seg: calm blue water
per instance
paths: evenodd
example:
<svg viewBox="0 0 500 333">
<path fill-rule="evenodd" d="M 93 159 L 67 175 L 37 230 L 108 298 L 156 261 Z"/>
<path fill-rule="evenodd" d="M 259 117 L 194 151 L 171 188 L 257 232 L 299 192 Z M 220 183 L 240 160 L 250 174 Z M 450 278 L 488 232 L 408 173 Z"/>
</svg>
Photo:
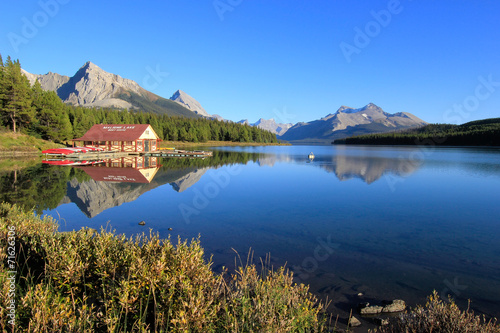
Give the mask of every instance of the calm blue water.
<svg viewBox="0 0 500 333">
<path fill-rule="evenodd" d="M 331 146 L 288 146 L 283 147 L 250 147 L 212 148 L 229 160 L 238 154 L 246 156 L 242 163 L 235 162 L 215 167 L 205 165 L 171 169 L 160 167 L 151 183 L 139 184 L 100 182 L 87 177 L 82 183 L 74 179 L 67 185 L 67 195 L 58 207 L 44 212 L 61 221 L 60 231 L 77 229 L 86 226 L 98 229 L 102 226 L 130 235 L 151 229 L 164 237 L 196 238 L 199 234 L 207 255 L 213 255 L 214 268 L 234 267 L 236 250 L 244 259 L 251 248 L 256 259 L 270 253 L 273 265 L 285 265 L 294 271 L 298 281 L 310 284 L 312 291 L 333 301 L 331 309 L 344 314 L 361 301 L 401 298 L 413 305 L 425 303 L 425 297 L 435 289 L 444 296 L 450 294 L 462 304 L 471 298 L 474 310 L 500 317 L 500 149 L 460 148 L 415 148 Z M 312 151 L 315 159 L 311 162 L 307 156 Z M 146 226 L 137 225 L 144 219 Z"/>
</svg>

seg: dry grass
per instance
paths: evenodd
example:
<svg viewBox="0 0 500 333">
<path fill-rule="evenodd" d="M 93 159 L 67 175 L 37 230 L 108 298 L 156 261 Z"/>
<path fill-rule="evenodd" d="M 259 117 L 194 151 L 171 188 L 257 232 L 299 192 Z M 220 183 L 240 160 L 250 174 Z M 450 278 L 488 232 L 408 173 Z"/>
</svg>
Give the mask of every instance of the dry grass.
<svg viewBox="0 0 500 333">
<path fill-rule="evenodd" d="M 386 333 L 394 333 L 398 332 L 415 333 L 425 332 L 440 333 L 457 333 L 461 332 L 474 333 L 496 333 L 500 332 L 500 327 L 496 324 L 496 320 L 487 320 L 483 317 L 475 315 L 470 309 L 461 311 L 451 298 L 446 302 L 441 299 L 435 290 L 432 295 L 428 297 L 428 301 L 425 307 L 418 306 L 409 312 L 402 315 L 388 326 L 379 329 L 375 332 Z"/>
<path fill-rule="evenodd" d="M 43 150 L 52 148 L 61 147 L 62 145 L 58 144 L 48 141 L 40 139 L 35 138 L 35 137 L 20 133 L 14 133 L 10 131 L 0 131 L 0 154 L 18 154 L 39 153 Z"/>
<path fill-rule="evenodd" d="M 129 238 L 102 230 L 83 229 L 77 232 L 59 233 L 53 220 L 47 217 L 40 219 L 32 213 L 25 213 L 16 206 L 1 204 L 0 209 L 0 245 L 4 249 L 8 227 L 16 227 L 17 275 L 18 279 L 16 289 L 17 317 L 16 332 L 299 332 L 325 332 L 325 323 L 320 314 L 322 306 L 304 285 L 293 284 L 291 274 L 282 269 L 257 271 L 255 265 L 249 264 L 234 273 L 213 274 L 211 263 L 206 261 L 199 240 L 185 241 L 178 240 L 175 246 L 169 239 L 161 241 L 156 234 Z M 2 265 L 0 269 L 0 299 L 7 299 L 8 285 L 6 280 L 8 268 Z M 6 310 L 2 307 L 0 311 L 0 328 L 4 331 L 10 331 Z M 6 254 L 2 250 L 0 259 L 5 264 Z"/>
<path fill-rule="evenodd" d="M 269 268 L 269 259 L 262 263 L 262 269 L 257 269 L 250 258 L 233 273 L 225 271 L 221 274 L 215 274 L 205 256 L 199 240 L 183 241 L 179 239 L 175 245 L 169 239 L 163 240 L 154 234 L 129 238 L 103 230 L 83 229 L 77 232 L 59 233 L 55 222 L 49 217 L 40 218 L 31 212 L 24 212 L 19 207 L 3 203 L 0 208 L 0 299 L 9 300 L 9 291 L 7 257 L 7 236 L 9 228 L 16 227 L 16 327 L 8 324 L 7 308 L 0 306 L 0 329 L 4 332 L 245 332 L 325 332 L 329 331 L 323 311 L 325 307 L 308 290 L 308 286 L 293 284 L 291 273 L 282 268 L 275 270 Z M 376 332 L 429 332 L 440 333 L 463 332 L 500 332 L 495 322 L 476 316 L 470 310 L 460 311 L 453 301 L 443 302 L 435 292 L 424 307 L 420 306 L 402 315 L 388 326 L 380 328 Z"/>
</svg>

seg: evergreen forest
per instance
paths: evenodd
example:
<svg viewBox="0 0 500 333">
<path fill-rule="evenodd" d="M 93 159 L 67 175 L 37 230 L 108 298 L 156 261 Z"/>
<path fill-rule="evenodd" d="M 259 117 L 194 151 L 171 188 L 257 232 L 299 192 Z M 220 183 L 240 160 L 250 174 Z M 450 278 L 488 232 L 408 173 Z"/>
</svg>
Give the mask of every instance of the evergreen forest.
<svg viewBox="0 0 500 333">
<path fill-rule="evenodd" d="M 369 134 L 335 140 L 333 143 L 338 144 L 353 144 L 376 145 L 418 145 L 453 146 L 500 146 L 500 117 L 469 122 L 461 125 L 445 124 L 429 124 L 422 127 L 404 130 L 396 132 Z"/>
<path fill-rule="evenodd" d="M 7 131 L 19 132 L 39 138 L 56 142 L 63 142 L 80 137 L 95 124 L 150 124 L 162 140 L 169 141 L 204 142 L 212 140 L 220 141 L 270 143 L 278 143 L 276 135 L 270 132 L 259 128 L 227 121 L 221 121 L 199 117 L 195 118 L 178 117 L 133 110 L 120 110 L 108 108 L 102 108 L 75 106 L 64 104 L 55 91 L 44 91 L 37 80 L 33 86 L 22 72 L 19 60 L 13 61 L 9 56 L 4 63 L 0 54 L 0 129 Z"/>
</svg>

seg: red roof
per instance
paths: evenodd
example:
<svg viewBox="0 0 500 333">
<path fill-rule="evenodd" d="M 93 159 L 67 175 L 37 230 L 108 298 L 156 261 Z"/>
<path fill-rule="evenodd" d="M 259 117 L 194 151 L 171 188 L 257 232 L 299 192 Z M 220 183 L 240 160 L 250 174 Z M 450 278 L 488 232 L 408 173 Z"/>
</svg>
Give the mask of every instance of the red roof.
<svg viewBox="0 0 500 333">
<path fill-rule="evenodd" d="M 147 124 L 126 124 L 122 125 L 110 124 L 106 125 L 100 124 L 102 125 L 95 125 L 80 138 L 73 139 L 79 141 L 132 141 L 136 140 L 151 126 Z M 159 139 L 158 135 L 154 131 L 151 127 L 150 129 L 156 138 Z"/>
<path fill-rule="evenodd" d="M 139 183 L 147 183 L 151 182 L 138 170 L 133 168 L 106 167 L 101 167 L 97 166 L 95 167 L 76 167 L 85 171 L 93 180 L 98 181 L 118 182 Z"/>
</svg>

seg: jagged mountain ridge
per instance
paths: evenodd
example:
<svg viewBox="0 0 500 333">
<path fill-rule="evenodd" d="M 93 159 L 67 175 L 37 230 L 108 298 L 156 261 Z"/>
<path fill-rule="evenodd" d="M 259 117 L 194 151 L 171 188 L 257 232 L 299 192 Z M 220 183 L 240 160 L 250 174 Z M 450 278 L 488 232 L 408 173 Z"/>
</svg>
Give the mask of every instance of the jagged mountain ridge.
<svg viewBox="0 0 500 333">
<path fill-rule="evenodd" d="M 278 123 L 272 118 L 268 120 L 261 118 L 256 122 L 254 123 L 249 123 L 248 119 L 246 119 L 238 121 L 238 123 L 245 124 L 252 126 L 256 126 L 257 127 L 271 132 L 277 135 L 283 135 L 287 130 L 293 126 L 293 124 L 289 123 L 286 124 Z"/>
<path fill-rule="evenodd" d="M 341 106 L 336 113 L 328 115 L 320 119 L 305 123 L 298 123 L 292 127 L 281 136 L 280 139 L 292 142 L 305 142 L 328 143 L 336 139 L 362 134 L 386 132 L 407 128 L 423 126 L 428 123 L 410 113 L 402 112 L 391 114 L 387 113 L 373 103 L 370 103 L 362 108 L 356 109 L 345 106 Z"/>
<path fill-rule="evenodd" d="M 89 61 L 77 71 L 73 77 L 66 76 L 50 72 L 43 75 L 35 75 L 22 70 L 32 84 L 38 79 L 43 89 L 55 91 L 64 102 L 75 105 L 94 107 L 109 107 L 134 109 L 161 114 L 189 117 L 205 117 L 225 121 L 222 117 L 215 115 L 211 116 L 201 105 L 197 100 L 181 90 L 177 90 L 170 99 L 166 99 L 144 89 L 136 82 L 105 71 L 96 65 Z M 261 118 L 256 122 L 251 124 L 246 120 L 238 121 L 275 133 L 280 139 L 297 143 L 305 142 L 316 143 L 328 143 L 336 139 L 362 134 L 386 132 L 395 130 L 421 126 L 428 123 L 409 113 L 403 112 L 391 114 L 385 112 L 377 106 L 371 103 L 364 107 L 356 109 L 345 106 L 340 107 L 336 113 L 327 115 L 323 118 L 306 123 L 288 124 L 281 124 L 272 119 L 268 120 Z"/>
<path fill-rule="evenodd" d="M 82 66 L 72 77 L 65 76 L 50 72 L 46 74 L 42 74 L 38 75 L 29 73 L 23 70 L 23 72 L 32 84 L 37 80 L 41 83 L 42 89 L 55 91 L 62 100 L 66 103 L 74 105 L 92 107 L 107 107 L 137 109 L 148 112 L 188 117 L 199 117 L 196 113 L 187 108 L 183 105 L 157 95 L 144 89 L 136 82 L 105 71 L 96 65 L 89 61 Z"/>
<path fill-rule="evenodd" d="M 177 90 L 172 96 L 170 99 L 185 107 L 199 115 L 210 118 L 213 117 L 209 114 L 208 114 L 198 101 L 183 91 L 181 90 Z"/>
</svg>

